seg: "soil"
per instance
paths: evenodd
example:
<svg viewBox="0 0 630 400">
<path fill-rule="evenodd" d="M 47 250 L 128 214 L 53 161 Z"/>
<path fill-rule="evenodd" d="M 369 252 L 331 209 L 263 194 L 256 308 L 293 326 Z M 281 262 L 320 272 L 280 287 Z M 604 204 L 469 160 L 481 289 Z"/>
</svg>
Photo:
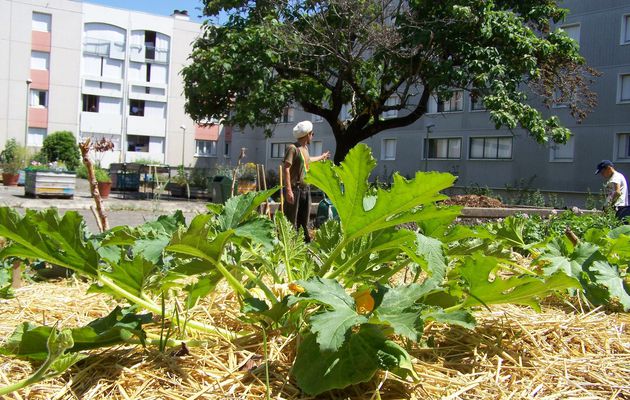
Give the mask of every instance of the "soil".
<svg viewBox="0 0 630 400">
<path fill-rule="evenodd" d="M 481 195 L 455 195 L 442 202 L 446 205 L 456 205 L 468 207 L 475 207 L 498 208 L 506 207 L 500 200 L 493 198 Z"/>
</svg>

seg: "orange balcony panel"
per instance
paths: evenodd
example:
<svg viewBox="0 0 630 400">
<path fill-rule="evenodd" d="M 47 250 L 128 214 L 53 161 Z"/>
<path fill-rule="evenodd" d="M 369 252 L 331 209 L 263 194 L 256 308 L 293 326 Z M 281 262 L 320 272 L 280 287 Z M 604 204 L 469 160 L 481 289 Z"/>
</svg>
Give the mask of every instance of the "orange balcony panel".
<svg viewBox="0 0 630 400">
<path fill-rule="evenodd" d="M 30 79 L 32 79 L 31 88 L 36 89 L 49 90 L 49 71 L 43 70 L 35 70 L 31 69 L 30 74 Z"/>
<path fill-rule="evenodd" d="M 232 140 L 232 136 L 233 128 L 230 126 L 225 126 L 224 128 L 224 132 L 225 138 L 224 138 L 226 142 L 231 142 Z"/>
<path fill-rule="evenodd" d="M 195 140 L 218 140 L 219 134 L 219 125 L 202 126 L 196 125 L 195 128 Z"/>
<path fill-rule="evenodd" d="M 48 109 L 46 108 L 33 107 L 29 107 L 29 121 L 28 123 L 29 127 L 40 128 L 47 128 L 48 124 Z"/>
<path fill-rule="evenodd" d="M 32 50 L 46 52 L 50 52 L 51 48 L 51 36 L 50 32 L 44 32 L 32 31 Z"/>
</svg>

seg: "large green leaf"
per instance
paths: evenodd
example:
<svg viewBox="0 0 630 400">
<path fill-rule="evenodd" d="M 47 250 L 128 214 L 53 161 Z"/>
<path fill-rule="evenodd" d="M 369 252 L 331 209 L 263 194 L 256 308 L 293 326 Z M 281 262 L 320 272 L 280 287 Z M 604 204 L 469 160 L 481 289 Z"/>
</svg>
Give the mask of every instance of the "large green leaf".
<svg viewBox="0 0 630 400">
<path fill-rule="evenodd" d="M 350 150 L 345 160 L 338 167 L 330 162 L 313 163 L 306 178 L 307 182 L 316 186 L 326 193 L 338 211 L 343 231 L 346 239 L 352 239 L 378 230 L 396 226 L 405 223 L 440 217 L 444 214 L 458 214 L 458 209 L 454 210 L 449 208 L 439 209 L 427 206 L 446 197 L 438 192 L 448 187 L 454 182 L 455 177 L 449 174 L 418 172 L 414 179 L 408 180 L 395 173 L 393 177 L 393 184 L 390 190 L 377 189 L 375 193 L 369 192 L 368 179 L 376 164 L 369 147 L 363 143 Z M 366 197 L 371 200 L 366 208 Z"/>
<path fill-rule="evenodd" d="M 156 265 L 142 257 L 138 255 L 132 260 L 128 260 L 124 259 L 119 262 L 114 264 L 110 264 L 109 269 L 100 271 L 102 275 L 111 278 L 117 285 L 135 296 L 141 297 L 147 278 L 151 276 L 156 270 Z"/>
<path fill-rule="evenodd" d="M 293 368 L 293 373 L 296 378 L 298 386 L 307 394 L 314 396 L 333 389 L 344 388 L 353 384 L 369 381 L 378 369 L 390 370 L 403 378 L 407 376 L 415 376 L 409 355 L 402 348 L 391 341 L 387 340 L 380 329 L 372 325 L 363 325 L 358 333 L 353 333 L 345 344 L 336 351 L 327 351 L 320 348 L 314 334 L 306 334 L 300 344 Z"/>
<path fill-rule="evenodd" d="M 315 278 L 308 281 L 297 281 L 306 291 L 296 301 L 302 302 L 306 301 L 319 303 L 327 307 L 310 317 L 311 331 L 317 335 L 317 342 L 322 350 L 334 351 L 340 348 L 345 341 L 348 331 L 355 326 L 367 322 L 367 318 L 361 315 L 356 312 L 354 299 L 348 295 L 338 282 L 330 279 Z"/>
<path fill-rule="evenodd" d="M 11 244 L 0 252 L 0 258 L 13 257 L 44 261 L 54 265 L 65 267 L 92 277 L 96 277 L 99 256 L 92 243 L 86 239 L 85 223 L 78 212 L 68 211 L 61 219 L 55 209 L 49 209 L 42 211 L 27 210 L 23 218 L 14 210 L 4 206 L 0 210 L 0 236 L 11 240 Z"/>
<path fill-rule="evenodd" d="M 601 304 L 609 301 L 609 298 L 615 298 L 620 302 L 623 307 L 624 311 L 630 310 L 630 295 L 625 288 L 624 282 L 615 266 L 610 265 L 607 261 L 601 260 L 596 260 L 589 266 L 588 270 L 590 273 L 592 281 L 598 284 L 602 285 L 608 289 L 607 298 L 601 298 L 593 299 L 593 296 L 589 296 L 589 299 L 594 300 L 596 304 Z"/>
<path fill-rule="evenodd" d="M 466 260 L 459 270 L 462 278 L 465 282 L 469 296 L 462 302 L 463 307 L 479 305 L 502 304 L 509 303 L 527 305 L 538 311 L 540 311 L 539 300 L 547 295 L 560 290 L 580 287 L 579 281 L 561 272 L 550 276 L 541 278 L 534 276 L 513 276 L 505 279 L 497 273 L 498 262 L 496 258 L 476 254 Z"/>
<path fill-rule="evenodd" d="M 375 313 L 379 320 L 387 323 L 393 327 L 395 333 L 406 337 L 414 341 L 419 341 L 422 335 L 423 322 L 420 316 L 420 308 L 414 303 L 433 289 L 433 285 L 421 284 L 410 284 L 412 285 L 402 286 L 391 288 L 380 285 L 378 289 L 380 301 L 375 309 Z"/>
<path fill-rule="evenodd" d="M 145 334 L 142 328 L 142 324 L 151 322 L 151 314 L 138 315 L 117 307 L 105 317 L 97 319 L 80 328 L 65 329 L 70 332 L 73 343 L 68 352 L 76 352 L 95 348 L 111 346 L 122 343 L 134 336 L 144 340 Z M 0 350 L 0 354 L 17 356 L 37 360 L 44 360 L 48 355 L 47 341 L 55 327 L 47 326 L 38 326 L 28 322 L 19 325 Z"/>
<path fill-rule="evenodd" d="M 545 253 L 535 261 L 544 264 L 544 271 L 546 275 L 550 275 L 558 271 L 562 272 L 579 280 L 582 273 L 586 266 L 592 264 L 592 257 L 599 257 L 599 247 L 590 243 L 580 243 L 574 247 L 567 239 L 561 238 L 556 238 L 547 245 Z"/>
</svg>

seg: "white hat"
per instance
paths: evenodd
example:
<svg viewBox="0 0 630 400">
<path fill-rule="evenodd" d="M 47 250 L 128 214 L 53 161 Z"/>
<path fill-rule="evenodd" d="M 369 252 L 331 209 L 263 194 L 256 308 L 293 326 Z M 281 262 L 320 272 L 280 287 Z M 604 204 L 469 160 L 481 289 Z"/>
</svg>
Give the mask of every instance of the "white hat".
<svg viewBox="0 0 630 400">
<path fill-rule="evenodd" d="M 313 131 L 313 125 L 310 121 L 306 120 L 298 123 L 293 129 L 293 136 L 297 139 L 301 138 L 305 136 Z"/>
</svg>

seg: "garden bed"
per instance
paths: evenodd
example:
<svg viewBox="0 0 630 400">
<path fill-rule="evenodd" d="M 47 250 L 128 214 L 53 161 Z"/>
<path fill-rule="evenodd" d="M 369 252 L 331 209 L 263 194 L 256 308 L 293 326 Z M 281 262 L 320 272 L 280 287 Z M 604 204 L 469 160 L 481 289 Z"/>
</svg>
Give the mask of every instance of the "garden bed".
<svg viewBox="0 0 630 400">
<path fill-rule="evenodd" d="M 630 314 L 608 314 L 601 310 L 581 312 L 565 304 L 544 304 L 542 314 L 520 306 L 498 306 L 476 312 L 478 325 L 472 332 L 460 327 L 431 323 L 424 327 L 424 337 L 432 346 L 414 345 L 410 348 L 413 365 L 420 379 L 417 383 L 404 382 L 387 373 L 380 373 L 370 382 L 318 396 L 322 398 L 368 399 L 373 398 L 397 399 L 574 398 L 627 398 L 630 394 L 627 369 L 630 364 Z M 58 399 L 262 399 L 266 392 L 262 334 L 231 344 L 212 337 L 194 337 L 208 341 L 203 347 L 190 347 L 190 355 L 178 356 L 172 348 L 161 353 L 154 347 L 147 348 L 118 346 L 105 350 L 92 351 L 89 357 L 58 378 L 31 386 L 6 398 Z M 29 321 L 51 325 L 58 321 L 63 328 L 77 326 L 108 313 L 114 303 L 108 296 L 97 294 L 86 294 L 87 284 L 68 281 L 53 283 L 34 283 L 17 290 L 15 299 L 0 300 L 0 336 L 6 338 L 20 322 Z M 289 374 L 295 351 L 295 341 L 268 331 L 271 397 L 275 399 L 301 399 L 310 397 L 301 394 Z M 230 290 L 219 290 L 213 298 L 198 305 L 193 311 L 196 318 L 234 328 L 238 327 L 238 306 Z M 28 376 L 33 370 L 29 362 L 0 356 L 0 386 Z M 150 331 L 160 333 L 156 323 Z M 47 293 L 46 301 L 42 301 L 41 293 Z"/>
</svg>

